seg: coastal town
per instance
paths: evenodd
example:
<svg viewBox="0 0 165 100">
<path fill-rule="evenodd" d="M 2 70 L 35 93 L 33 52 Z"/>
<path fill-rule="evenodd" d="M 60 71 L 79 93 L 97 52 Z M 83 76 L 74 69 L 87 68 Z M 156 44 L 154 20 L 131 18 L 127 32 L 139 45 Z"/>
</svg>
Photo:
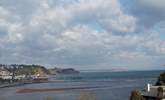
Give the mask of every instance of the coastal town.
<svg viewBox="0 0 165 100">
<path fill-rule="evenodd" d="M 75 74 L 80 72 L 75 70 L 76 69 L 70 68 L 66 69 L 56 68 L 48 69 L 43 66 L 39 65 L 19 65 L 15 64 L 9 65 L 0 64 L 0 87 L 8 87 L 18 85 L 24 84 L 37 83 L 41 83 L 48 82 L 49 76 L 59 74 Z"/>
<path fill-rule="evenodd" d="M 0 64 L 0 88 L 14 87 L 26 84 L 41 83 L 45 83 L 50 82 L 49 79 L 50 76 L 55 76 L 59 74 L 79 74 L 80 72 L 72 68 L 63 69 L 61 68 L 56 68 L 56 67 L 48 69 L 45 67 L 41 65 L 19 65 L 15 64 L 9 65 Z M 132 91 L 130 96 L 130 100 L 165 100 L 165 72 L 159 75 L 155 84 L 153 85 L 148 83 L 144 89 L 134 90 Z M 43 91 L 56 91 L 60 89 L 22 89 L 16 92 L 19 93 L 27 93 Z M 60 88 L 61 90 L 65 89 L 69 90 L 74 89 L 83 89 L 83 87 L 74 87 L 69 88 Z M 95 88 L 93 87 L 87 87 L 90 88 Z"/>
</svg>

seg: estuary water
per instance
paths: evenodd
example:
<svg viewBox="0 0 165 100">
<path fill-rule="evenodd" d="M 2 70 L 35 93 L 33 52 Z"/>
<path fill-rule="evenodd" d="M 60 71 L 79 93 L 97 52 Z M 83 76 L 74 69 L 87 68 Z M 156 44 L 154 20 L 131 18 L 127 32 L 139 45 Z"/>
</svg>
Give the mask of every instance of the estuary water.
<svg viewBox="0 0 165 100">
<path fill-rule="evenodd" d="M 6 88 L 1 88 L 0 91 L 0 100 L 82 100 L 82 98 L 84 98 L 83 100 L 86 100 L 86 97 L 91 99 L 89 100 L 128 100 L 130 95 L 130 91 L 137 89 L 143 89 L 146 87 L 147 83 L 155 84 L 157 78 L 162 71 L 130 71 L 126 72 L 83 72 L 79 74 L 69 75 L 59 75 L 53 76 L 50 78 L 50 82 L 46 83 L 34 84 L 29 84 L 21 86 Z M 57 91 L 33 92 L 31 93 L 17 93 L 18 90 L 23 89 L 60 89 L 58 88 L 63 88 L 63 90 Z M 65 90 L 65 88 L 78 88 L 76 89 L 71 89 Z"/>
</svg>

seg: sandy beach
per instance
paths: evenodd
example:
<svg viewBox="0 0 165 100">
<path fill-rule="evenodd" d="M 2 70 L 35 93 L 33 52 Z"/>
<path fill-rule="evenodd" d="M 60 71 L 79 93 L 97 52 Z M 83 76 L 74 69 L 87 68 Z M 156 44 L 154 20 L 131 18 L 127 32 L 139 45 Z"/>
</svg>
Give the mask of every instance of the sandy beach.
<svg viewBox="0 0 165 100">
<path fill-rule="evenodd" d="M 93 87 L 74 87 L 60 88 L 55 88 L 51 89 L 53 88 L 49 89 L 51 88 L 39 89 L 20 89 L 15 92 L 17 93 L 22 93 L 20 94 L 25 93 L 29 93 L 42 92 L 52 92 L 63 91 L 76 90 L 90 89 L 97 88 L 103 88 L 100 86 L 97 86 Z"/>
</svg>

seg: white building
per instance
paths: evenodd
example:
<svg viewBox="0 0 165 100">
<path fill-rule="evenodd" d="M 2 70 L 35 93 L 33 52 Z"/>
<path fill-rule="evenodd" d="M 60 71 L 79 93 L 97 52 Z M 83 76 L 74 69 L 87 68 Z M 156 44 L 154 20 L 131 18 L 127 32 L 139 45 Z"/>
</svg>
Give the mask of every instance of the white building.
<svg viewBox="0 0 165 100">
<path fill-rule="evenodd" d="M 12 73 L 10 71 L 3 67 L 1 67 L 0 70 L 0 78 L 5 79 L 12 79 Z"/>
<path fill-rule="evenodd" d="M 23 79 L 27 76 L 25 75 L 18 75 L 13 78 L 15 79 L 20 79 L 18 80 Z"/>
<path fill-rule="evenodd" d="M 153 86 L 149 84 L 148 83 L 147 88 L 145 91 L 141 91 L 143 97 L 147 100 L 157 100 L 157 97 L 158 99 L 160 95 L 162 97 L 161 100 L 165 100 L 165 86 Z M 161 88 L 162 89 L 160 93 L 159 88 Z"/>
</svg>

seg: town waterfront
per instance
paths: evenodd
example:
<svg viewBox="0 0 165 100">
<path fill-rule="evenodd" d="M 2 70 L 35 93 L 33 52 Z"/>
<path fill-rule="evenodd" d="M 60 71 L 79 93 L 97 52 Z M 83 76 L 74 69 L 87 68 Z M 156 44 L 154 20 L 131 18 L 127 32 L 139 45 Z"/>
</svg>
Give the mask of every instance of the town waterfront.
<svg viewBox="0 0 165 100">
<path fill-rule="evenodd" d="M 80 74 L 64 75 L 59 75 L 53 76 L 50 78 L 50 82 L 46 83 L 32 84 L 23 85 L 14 87 L 5 88 L 1 88 L 0 91 L 0 100 L 78 100 L 82 96 L 90 96 L 96 99 L 97 100 L 128 100 L 131 91 L 137 89 L 142 89 L 147 86 L 145 85 L 148 83 L 155 84 L 157 78 L 162 71 L 130 71 L 126 72 L 81 72 Z M 28 93 L 18 93 L 17 91 L 21 90 L 22 89 L 55 89 L 55 91 L 46 91 L 40 92 L 40 91 Z M 60 91 L 56 91 L 57 88 L 57 90 L 61 89 Z M 70 89 L 73 88 L 75 89 Z"/>
</svg>

